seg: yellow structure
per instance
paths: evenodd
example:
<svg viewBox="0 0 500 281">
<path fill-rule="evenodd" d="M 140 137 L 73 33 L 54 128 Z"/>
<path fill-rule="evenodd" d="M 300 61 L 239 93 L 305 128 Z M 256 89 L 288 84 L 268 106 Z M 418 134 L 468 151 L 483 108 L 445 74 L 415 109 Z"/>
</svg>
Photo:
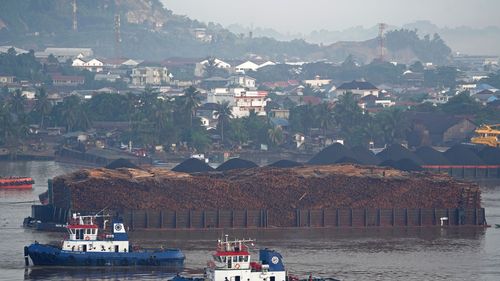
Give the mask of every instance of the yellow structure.
<svg viewBox="0 0 500 281">
<path fill-rule="evenodd" d="M 500 124 L 496 124 L 494 125 L 483 125 L 476 129 L 475 132 L 478 136 L 472 138 L 470 142 L 477 144 L 482 144 L 487 145 L 493 147 L 500 147 Z"/>
</svg>

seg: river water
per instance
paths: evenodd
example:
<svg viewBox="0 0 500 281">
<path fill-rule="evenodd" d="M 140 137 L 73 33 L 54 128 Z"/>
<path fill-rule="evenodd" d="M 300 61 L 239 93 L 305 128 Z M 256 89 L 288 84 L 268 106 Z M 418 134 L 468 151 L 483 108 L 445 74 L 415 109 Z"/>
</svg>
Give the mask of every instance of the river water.
<svg viewBox="0 0 500 281">
<path fill-rule="evenodd" d="M 223 231 L 232 237 L 256 239 L 256 247 L 252 253 L 257 253 L 257 247 L 268 247 L 280 251 L 290 273 L 303 277 L 311 274 L 326 277 L 334 277 L 345 280 L 500 280 L 500 229 L 490 228 L 451 228 L 413 228 L 345 229 L 229 230 Z M 32 176 L 35 180 L 34 189 L 28 191 L 0 190 L 0 280 L 151 280 L 166 279 L 176 274 L 156 268 L 70 268 L 24 267 L 23 247 L 35 240 L 43 243 L 61 240 L 61 234 L 38 232 L 21 228 L 23 218 L 30 215 L 30 205 L 37 201 L 38 194 L 46 190 L 46 179 L 78 169 L 78 167 L 54 162 L 0 162 L 0 176 Z M 186 253 L 185 274 L 200 274 L 215 247 L 215 242 L 222 234 L 222 230 L 190 231 L 176 231 L 159 232 L 149 231 L 140 233 L 134 232 L 130 233 L 132 241 L 145 246 L 161 244 L 170 247 L 179 247 Z M 486 209 L 488 224 L 500 223 L 500 184 L 494 184 L 483 188 L 483 205 Z"/>
</svg>

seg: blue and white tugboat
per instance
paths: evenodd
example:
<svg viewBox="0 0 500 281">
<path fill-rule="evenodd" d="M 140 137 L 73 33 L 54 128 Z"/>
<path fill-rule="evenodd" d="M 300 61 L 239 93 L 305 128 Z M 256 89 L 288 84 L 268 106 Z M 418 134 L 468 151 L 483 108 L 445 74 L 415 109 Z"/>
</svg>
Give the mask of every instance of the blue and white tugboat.
<svg viewBox="0 0 500 281">
<path fill-rule="evenodd" d="M 24 247 L 25 263 L 29 265 L 29 257 L 32 261 L 34 265 L 51 266 L 166 266 L 180 269 L 183 265 L 185 257 L 181 250 L 177 249 L 141 250 L 136 249 L 130 245 L 125 227 L 121 220 L 114 220 L 112 223 L 112 229 L 111 233 L 100 233 L 101 230 L 96 221 L 97 216 L 82 216 L 78 214 L 74 214 L 72 219 L 66 227 L 69 233 L 69 238 L 64 240 L 60 247 L 36 242 L 28 246 Z M 106 229 L 107 220 L 104 220 L 104 224 L 103 229 Z"/>
<path fill-rule="evenodd" d="M 212 259 L 208 262 L 204 272 L 203 278 L 199 277 L 193 277 L 175 276 L 171 281 L 300 281 L 338 281 L 337 279 L 331 278 L 314 278 L 310 276 L 306 279 L 300 280 L 299 278 L 288 275 L 284 265 L 282 256 L 277 251 L 265 248 L 259 250 L 259 261 L 252 261 L 251 256 L 246 243 L 253 243 L 255 240 L 239 240 L 229 241 L 227 234 L 224 240 L 218 240 L 217 248 Z"/>
</svg>

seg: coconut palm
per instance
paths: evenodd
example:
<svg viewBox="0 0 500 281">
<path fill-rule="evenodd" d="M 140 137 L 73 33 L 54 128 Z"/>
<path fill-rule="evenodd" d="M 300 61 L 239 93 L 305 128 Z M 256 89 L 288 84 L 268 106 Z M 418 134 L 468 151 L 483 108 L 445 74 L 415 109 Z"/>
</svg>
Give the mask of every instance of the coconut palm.
<svg viewBox="0 0 500 281">
<path fill-rule="evenodd" d="M 271 144 L 275 145 L 279 145 L 283 143 L 283 131 L 281 127 L 279 126 L 275 126 L 277 127 L 271 128 L 268 131 L 268 136 L 271 143 Z"/>
<path fill-rule="evenodd" d="M 18 114 L 23 113 L 26 99 L 22 94 L 22 92 L 18 89 L 17 89 L 11 98 L 9 102 L 10 106 L 10 110 L 11 109 L 13 113 Z"/>
<path fill-rule="evenodd" d="M 226 122 L 226 125 L 229 121 L 229 119 L 233 117 L 232 109 L 230 105 L 229 106 L 229 101 L 225 101 L 221 103 L 218 103 L 217 108 L 215 112 L 215 117 L 217 118 L 218 122 L 218 127 L 220 128 L 221 134 L 221 138 L 223 144 L 224 142 L 224 126 Z"/>
<path fill-rule="evenodd" d="M 91 126 L 91 122 L 87 113 L 79 97 L 73 95 L 64 99 L 61 112 L 61 116 L 65 123 L 67 132 L 69 132 L 76 128 L 83 130 L 87 129 Z"/>
<path fill-rule="evenodd" d="M 185 110 L 190 113 L 190 118 L 189 127 L 192 128 L 193 118 L 195 114 L 196 110 L 201 104 L 201 100 L 200 93 L 195 87 L 191 86 L 185 90 L 184 93 L 184 100 L 183 105 Z"/>
<path fill-rule="evenodd" d="M 41 118 L 40 124 L 40 128 L 44 128 L 44 123 L 45 115 L 46 117 L 50 113 L 52 109 L 52 105 L 48 99 L 47 93 L 46 92 L 44 88 L 40 88 L 37 93 L 36 96 L 36 100 L 34 108 L 34 111 L 40 114 Z"/>
<path fill-rule="evenodd" d="M 333 126 L 334 121 L 332 113 L 332 109 L 328 103 L 324 102 L 325 103 L 320 104 L 315 107 L 315 118 L 319 127 L 323 130 L 323 135 L 326 135 L 326 131 Z"/>
</svg>

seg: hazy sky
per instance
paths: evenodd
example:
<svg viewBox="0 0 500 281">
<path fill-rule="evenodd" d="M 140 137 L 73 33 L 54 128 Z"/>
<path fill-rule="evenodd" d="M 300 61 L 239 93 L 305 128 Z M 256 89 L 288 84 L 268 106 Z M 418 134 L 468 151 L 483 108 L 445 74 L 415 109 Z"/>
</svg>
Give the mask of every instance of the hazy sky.
<svg viewBox="0 0 500 281">
<path fill-rule="evenodd" d="M 166 6 L 177 14 L 186 15 L 191 18 L 206 22 L 212 21 L 226 25 L 234 23 L 239 23 L 245 26 L 264 27 L 271 27 L 282 32 L 297 32 L 308 33 L 313 30 L 340 30 L 359 25 L 370 27 L 380 22 L 398 26 L 418 20 L 429 20 L 441 27 L 447 26 L 451 27 L 465 25 L 473 27 L 500 26 L 500 0 L 245 0 L 161 0 Z"/>
</svg>

